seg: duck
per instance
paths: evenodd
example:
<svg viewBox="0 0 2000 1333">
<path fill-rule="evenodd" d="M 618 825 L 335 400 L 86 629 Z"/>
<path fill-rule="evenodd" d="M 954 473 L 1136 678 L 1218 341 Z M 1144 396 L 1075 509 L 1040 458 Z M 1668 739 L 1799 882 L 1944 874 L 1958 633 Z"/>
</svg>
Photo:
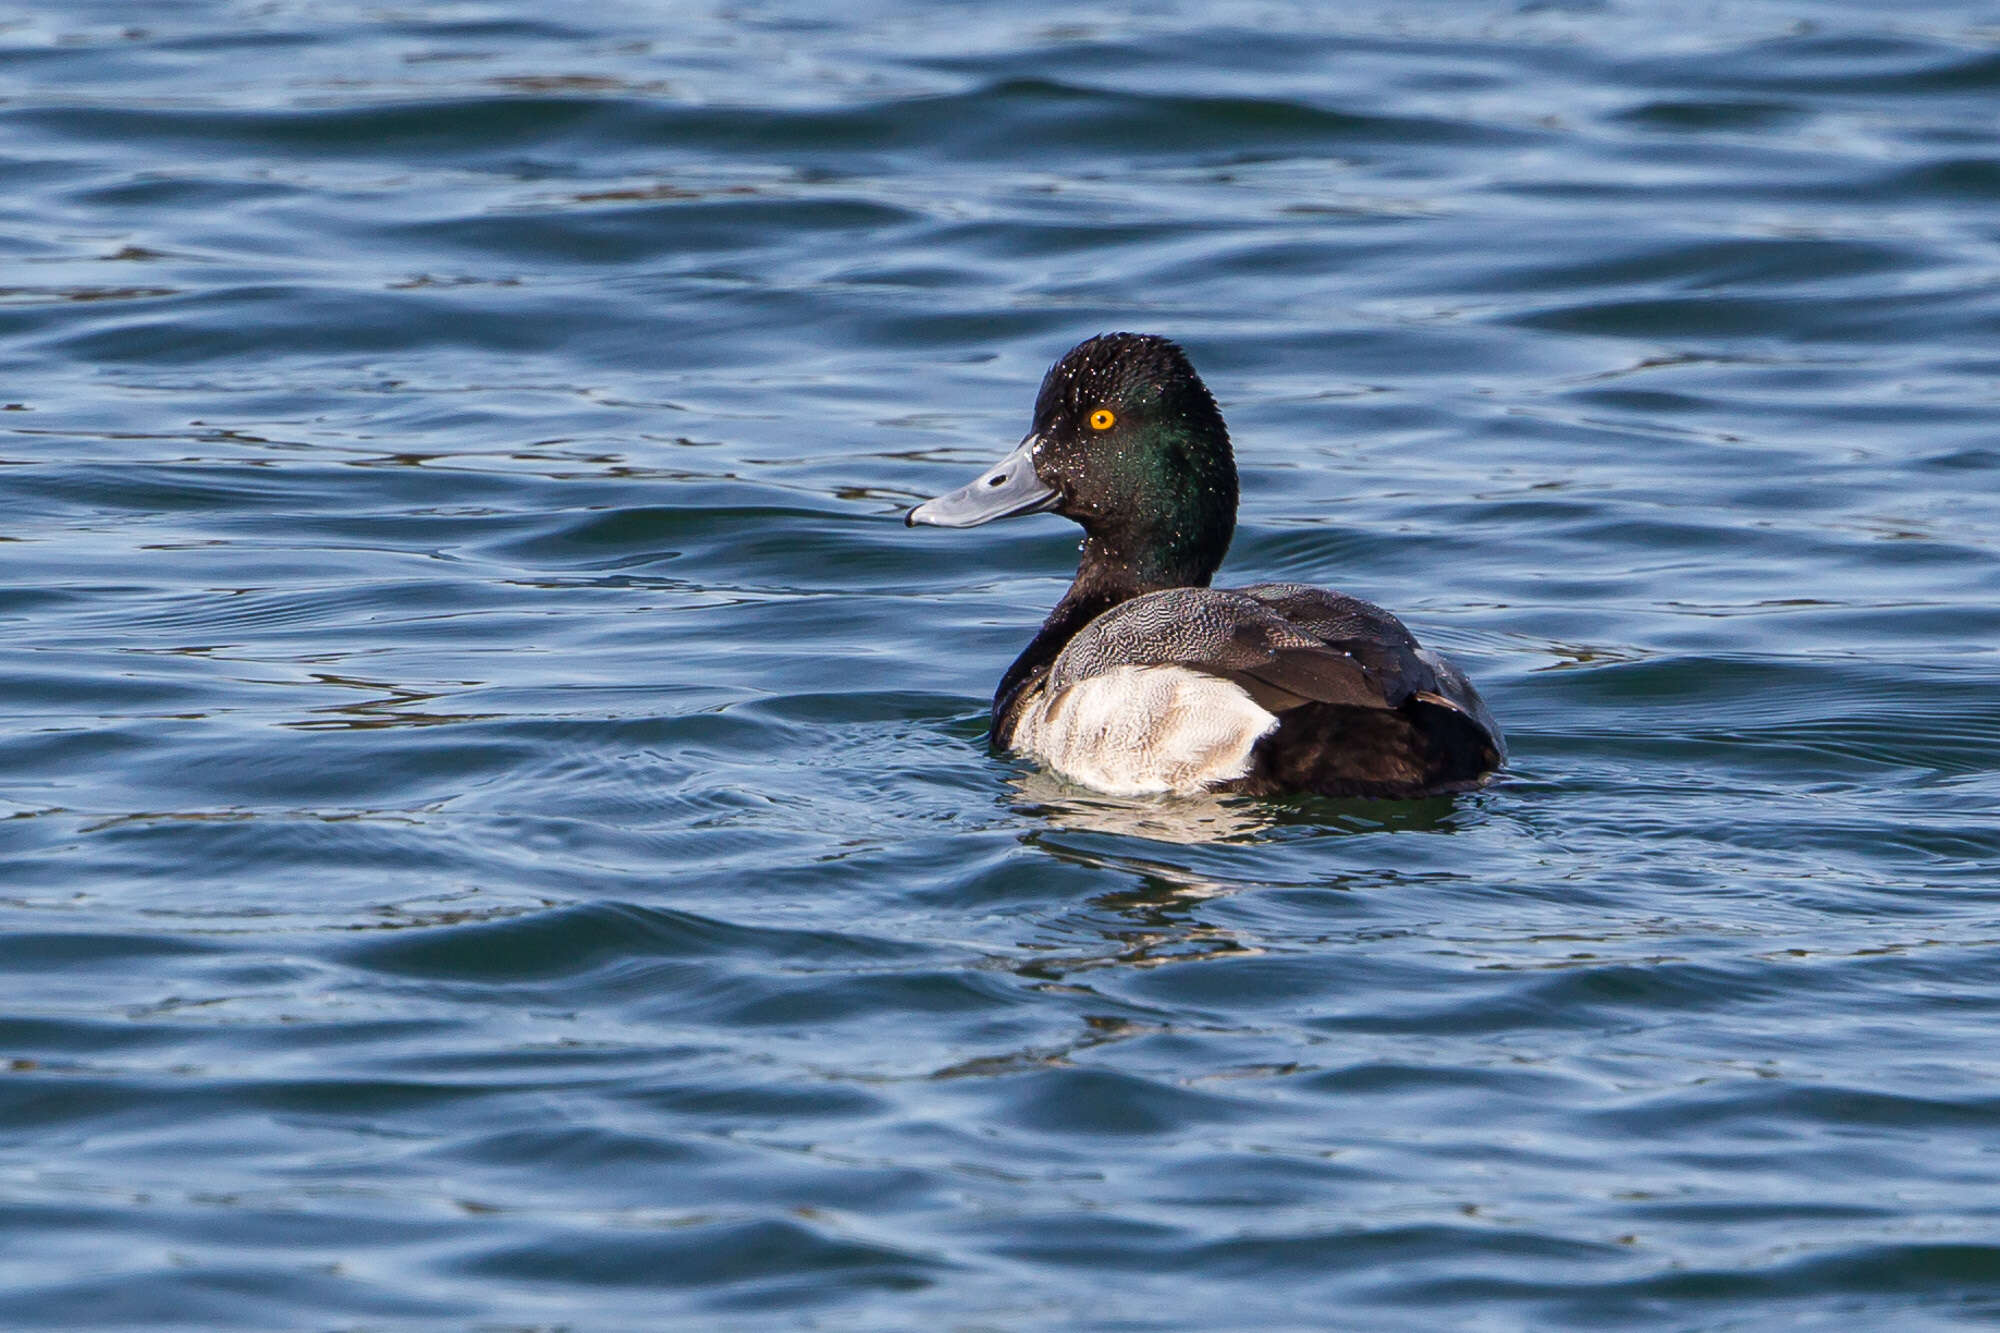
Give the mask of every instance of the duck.
<svg viewBox="0 0 2000 1333">
<path fill-rule="evenodd" d="M 1345 593 L 1288 581 L 1221 590 L 1210 586 L 1233 537 L 1240 489 L 1229 434 L 1214 398 L 1177 342 L 1158 335 L 1114 332 L 1085 339 L 1058 359 L 1041 382 L 1029 431 L 1014 450 L 969 483 L 908 510 L 905 524 L 955 529 L 1044 512 L 1061 515 L 1084 529 L 1076 577 L 1031 641 L 1002 675 L 992 702 L 990 746 L 1032 760 L 1070 783 L 1115 797 L 1225 793 L 1409 799 L 1470 790 L 1488 781 L 1507 759 L 1502 731 L 1466 675 L 1381 607 Z"/>
</svg>

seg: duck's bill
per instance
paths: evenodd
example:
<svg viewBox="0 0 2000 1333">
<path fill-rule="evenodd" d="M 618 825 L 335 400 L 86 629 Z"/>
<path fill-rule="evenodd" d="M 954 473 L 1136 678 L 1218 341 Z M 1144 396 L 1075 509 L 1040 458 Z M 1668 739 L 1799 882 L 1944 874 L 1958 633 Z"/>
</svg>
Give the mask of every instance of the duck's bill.
<svg viewBox="0 0 2000 1333">
<path fill-rule="evenodd" d="M 1032 454 L 1036 439 L 1032 434 L 1010 454 L 966 486 L 916 506 L 906 516 L 906 525 L 924 524 L 950 528 L 966 528 L 1009 517 L 1053 509 L 1060 496 L 1036 474 Z"/>
</svg>

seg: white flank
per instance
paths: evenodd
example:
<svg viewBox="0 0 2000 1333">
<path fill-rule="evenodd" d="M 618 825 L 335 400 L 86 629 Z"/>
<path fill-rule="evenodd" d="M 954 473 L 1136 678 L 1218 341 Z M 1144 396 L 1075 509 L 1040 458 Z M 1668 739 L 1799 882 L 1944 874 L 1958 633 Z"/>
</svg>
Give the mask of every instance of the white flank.
<svg viewBox="0 0 2000 1333">
<path fill-rule="evenodd" d="M 1188 794 L 1246 775 L 1253 744 L 1278 723 L 1276 717 L 1256 704 L 1245 690 L 1218 677 L 1176 666 L 1121 666 L 1074 684 L 1053 699 L 1035 697 L 1021 716 L 1011 738 L 1011 748 L 1038 760 L 1071 782 L 1113 795 Z"/>
</svg>

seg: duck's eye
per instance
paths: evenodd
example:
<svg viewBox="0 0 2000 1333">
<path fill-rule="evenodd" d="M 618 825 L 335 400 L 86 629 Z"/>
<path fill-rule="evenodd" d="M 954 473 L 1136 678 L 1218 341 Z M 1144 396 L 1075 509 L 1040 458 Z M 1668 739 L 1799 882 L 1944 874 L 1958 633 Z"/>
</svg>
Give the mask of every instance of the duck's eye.
<svg viewBox="0 0 2000 1333">
<path fill-rule="evenodd" d="M 1093 430 L 1102 432 L 1109 429 L 1115 424 L 1117 419 L 1115 413 L 1105 408 L 1100 408 L 1093 412 L 1089 419 L 1089 424 Z"/>
</svg>

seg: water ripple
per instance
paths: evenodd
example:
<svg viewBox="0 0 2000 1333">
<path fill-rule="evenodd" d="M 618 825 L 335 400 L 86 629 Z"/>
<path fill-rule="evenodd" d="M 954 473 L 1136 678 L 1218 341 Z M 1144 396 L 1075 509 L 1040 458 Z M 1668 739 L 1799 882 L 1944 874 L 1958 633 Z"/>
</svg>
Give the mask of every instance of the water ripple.
<svg viewBox="0 0 2000 1333">
<path fill-rule="evenodd" d="M 1093 9 L 635 5 L 550 18 L 507 1 L 432 11 L 102 3 L 0 15 L 0 251 L 0 446 L 1 794 L 0 1218 L 5 1321 L 30 1326 L 1306 1327 L 1948 1328 L 1994 1319 L 1994 825 L 2000 507 L 1992 490 L 1996 304 L 1991 15 L 1954 1 L 1884 16 L 1838 5 L 1318 7 L 1224 0 L 1198 15 Z M 1515 766 L 1483 792 L 1423 802 L 1104 799 L 986 751 L 989 694 L 1073 569 L 1075 533 L 1046 518 L 940 536 L 897 520 L 1020 440 L 1040 373 L 1075 338 L 1124 326 L 1180 337 L 1223 402 L 1245 486 L 1225 581 L 1301 578 L 1380 600 L 1468 669 L 1510 731 Z"/>
</svg>

